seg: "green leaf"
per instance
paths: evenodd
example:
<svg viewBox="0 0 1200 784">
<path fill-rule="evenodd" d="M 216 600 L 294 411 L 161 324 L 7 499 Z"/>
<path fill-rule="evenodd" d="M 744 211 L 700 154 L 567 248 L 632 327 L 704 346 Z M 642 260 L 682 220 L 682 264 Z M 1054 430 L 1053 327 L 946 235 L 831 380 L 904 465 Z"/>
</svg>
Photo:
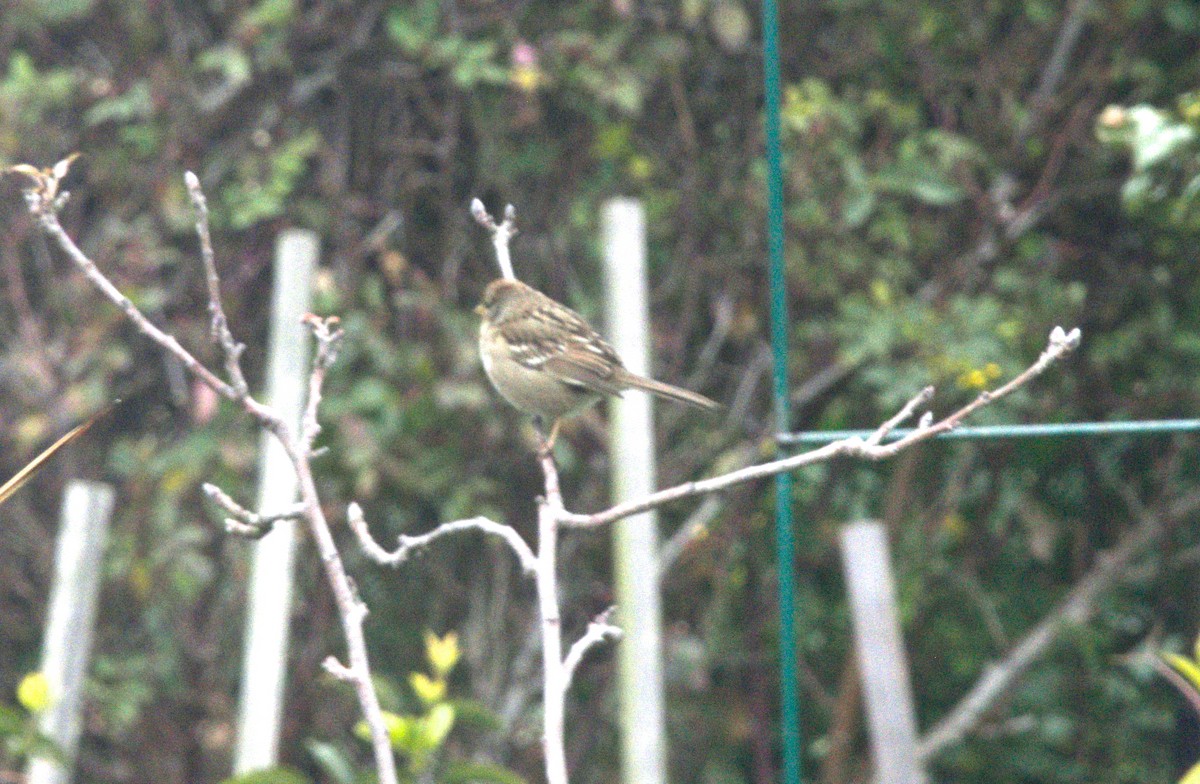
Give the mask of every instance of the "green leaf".
<svg viewBox="0 0 1200 784">
<path fill-rule="evenodd" d="M 515 773 L 497 765 L 482 763 L 459 763 L 449 763 L 441 779 L 444 784 L 527 784 L 526 780 Z"/>
<path fill-rule="evenodd" d="M 286 767 L 273 767 L 254 771 L 225 779 L 221 784 L 311 784 L 310 780 L 295 769 Z"/>
<path fill-rule="evenodd" d="M 153 106 L 149 85 L 143 80 L 139 80 L 122 94 L 101 100 L 89 108 L 84 117 L 84 123 L 89 126 L 99 125 L 106 122 L 125 122 L 148 119 L 152 114 Z"/>
<path fill-rule="evenodd" d="M 25 713 L 15 708 L 5 705 L 0 705 L 0 738 L 2 738 L 22 733 L 31 718 Z"/>
<path fill-rule="evenodd" d="M 446 682 L 440 678 L 435 679 L 422 672 L 412 672 L 409 676 L 409 682 L 413 691 L 424 705 L 430 705 L 438 702 L 444 698 L 446 693 Z"/>
<path fill-rule="evenodd" d="M 306 749 L 328 779 L 337 784 L 355 784 L 356 776 L 352 765 L 346 754 L 339 748 L 333 744 L 324 741 L 308 740 L 305 744 Z"/>
<path fill-rule="evenodd" d="M 242 17 L 240 21 L 242 28 L 273 28 L 284 27 L 292 21 L 296 13 L 296 0 L 261 0 L 258 4 L 248 10 Z"/>
<path fill-rule="evenodd" d="M 481 703 L 471 700 L 449 700 L 449 704 L 453 706 L 455 710 L 456 723 L 463 726 L 488 732 L 498 732 L 504 729 L 504 723 L 496 713 Z"/>
<path fill-rule="evenodd" d="M 941 176 L 927 165 L 922 165 L 915 162 L 902 162 L 882 169 L 873 178 L 875 186 L 878 190 L 898 195 L 909 196 L 932 206 L 946 206 L 957 202 L 965 197 L 965 192 L 957 185 Z"/>
<path fill-rule="evenodd" d="M 235 45 L 228 44 L 213 47 L 200 52 L 195 59 L 195 66 L 198 71 L 204 72 L 209 71 L 218 72 L 223 80 L 226 88 L 231 88 L 244 84 L 250 80 L 253 74 L 253 66 L 248 54 Z"/>
<path fill-rule="evenodd" d="M 842 220 L 848 228 L 860 228 L 870 216 L 876 204 L 876 193 L 871 187 L 860 159 L 855 156 L 851 156 L 842 161 L 842 169 L 846 182 L 846 195 L 842 207 Z"/>
<path fill-rule="evenodd" d="M 426 0 L 418 3 L 399 4 L 388 14 L 385 25 L 389 37 L 405 52 L 412 53 L 429 45 L 436 35 L 439 21 L 439 9 L 437 1 Z"/>
<path fill-rule="evenodd" d="M 442 703 L 432 707 L 428 714 L 424 717 L 422 731 L 432 748 L 440 746 L 453 727 L 455 716 L 455 712 L 453 706 L 447 703 Z"/>
</svg>

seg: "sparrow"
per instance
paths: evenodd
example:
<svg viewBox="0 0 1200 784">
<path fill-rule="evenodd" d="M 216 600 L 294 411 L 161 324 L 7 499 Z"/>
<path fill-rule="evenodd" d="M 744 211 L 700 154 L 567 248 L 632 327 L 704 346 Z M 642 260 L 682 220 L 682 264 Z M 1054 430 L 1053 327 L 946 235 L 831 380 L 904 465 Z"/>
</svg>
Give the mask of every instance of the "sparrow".
<svg viewBox="0 0 1200 784">
<path fill-rule="evenodd" d="M 635 374 L 627 369 L 615 351 L 579 314 L 519 280 L 503 278 L 489 284 L 476 311 L 481 317 L 479 348 L 484 371 L 497 391 L 514 407 L 552 425 L 543 448 L 548 452 L 554 444 L 560 420 L 593 404 L 606 396 L 620 396 L 626 389 L 635 389 L 712 411 L 721 405 L 699 394 Z"/>
</svg>

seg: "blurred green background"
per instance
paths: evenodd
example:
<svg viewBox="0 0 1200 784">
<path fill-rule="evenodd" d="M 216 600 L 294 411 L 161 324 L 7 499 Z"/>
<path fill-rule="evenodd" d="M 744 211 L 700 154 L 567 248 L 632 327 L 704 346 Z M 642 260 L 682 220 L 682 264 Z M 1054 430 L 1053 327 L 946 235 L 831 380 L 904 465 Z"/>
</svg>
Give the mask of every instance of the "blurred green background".
<svg viewBox="0 0 1200 784">
<path fill-rule="evenodd" d="M 487 235 L 467 215 L 469 198 L 516 205 L 521 233 L 512 246 L 519 276 L 599 321 L 598 207 L 610 195 L 640 196 L 649 214 L 656 375 L 728 403 L 721 425 L 664 407 L 659 416 L 663 485 L 729 468 L 749 449 L 770 454 L 760 16 L 749 0 L 415 0 L 411 2 L 7 0 L 0 9 L 0 164 L 49 164 L 77 150 L 63 224 L 137 305 L 212 365 L 203 280 L 182 172 L 194 169 L 207 189 L 228 311 L 253 385 L 261 378 L 273 239 L 284 226 L 315 228 L 323 239 L 317 310 L 342 316 L 348 339 L 327 386 L 318 482 L 331 519 L 359 500 L 382 542 L 461 516 L 488 514 L 531 534 L 540 481 L 525 422 L 492 393 L 476 361 L 474 302 L 496 272 Z M 929 382 L 943 413 L 1032 362 L 1053 325 L 1081 326 L 1085 345 L 1073 358 L 973 423 L 1194 417 L 1200 352 L 1200 94 L 1200 5 L 1192 0 L 823 0 L 782 8 L 789 301 L 796 428 L 870 427 Z M 1094 621 L 1070 631 L 968 739 L 933 762 L 937 782 L 1165 782 L 1200 756 L 1187 706 L 1145 663 L 1148 651 L 1189 650 L 1197 631 L 1195 513 L 1173 518 L 1161 510 L 1198 492 L 1194 437 L 931 444 L 882 466 L 835 463 L 797 474 L 800 663 L 807 775 L 831 784 L 862 780 L 866 756 L 836 542 L 839 525 L 869 515 L 890 526 L 921 726 L 932 724 L 1141 517 L 1163 514 L 1168 533 L 1104 599 Z M 37 665 L 60 491 L 68 476 L 108 479 L 119 487 L 78 780 L 158 784 L 215 781 L 229 775 L 247 548 L 224 534 L 198 487 L 211 480 L 242 500 L 252 499 L 257 433 L 231 405 L 216 405 L 82 280 L 27 216 L 16 177 L 0 183 L 0 475 L 7 476 L 80 417 L 116 395 L 131 401 L 0 509 L 0 703 L 16 704 L 16 684 Z M 705 537 L 689 546 L 664 579 L 671 766 L 676 782 L 771 783 L 778 772 L 775 580 L 768 484 L 737 488 Z M 534 592 L 503 548 L 472 535 L 446 540 L 395 572 L 367 563 L 339 522 L 336 534 L 369 607 L 368 640 L 388 708 L 416 711 L 407 673 L 425 668 L 425 632 L 458 631 L 463 655 L 448 689 L 475 709 L 438 750 L 446 759 L 495 761 L 531 781 L 540 780 Z M 367 765 L 352 694 L 322 674 L 319 661 L 342 648 L 333 605 L 310 546 L 304 545 L 284 740 L 285 762 L 312 780 L 329 780 L 329 753 Z M 613 657 L 602 652 L 580 668 L 568 710 L 568 757 L 579 784 L 616 780 Z M 563 547 L 564 632 L 573 637 L 612 600 L 606 535 L 572 532 Z M 602 411 L 566 428 L 561 455 L 569 508 L 598 510 L 607 495 Z M 693 507 L 682 503 L 662 513 L 668 535 Z M 0 769 L 19 770 L 19 749 L 9 747 Z"/>
</svg>

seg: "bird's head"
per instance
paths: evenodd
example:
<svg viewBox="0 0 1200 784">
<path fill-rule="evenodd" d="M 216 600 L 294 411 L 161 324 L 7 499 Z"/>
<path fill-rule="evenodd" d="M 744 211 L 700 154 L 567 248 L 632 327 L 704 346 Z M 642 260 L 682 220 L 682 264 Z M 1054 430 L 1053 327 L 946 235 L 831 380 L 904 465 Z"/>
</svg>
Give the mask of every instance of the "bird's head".
<svg viewBox="0 0 1200 784">
<path fill-rule="evenodd" d="M 501 278 L 490 283 L 485 290 L 480 304 L 475 308 L 475 312 L 493 322 L 501 321 L 514 303 L 528 296 L 530 288 L 519 281 L 512 279 Z"/>
</svg>

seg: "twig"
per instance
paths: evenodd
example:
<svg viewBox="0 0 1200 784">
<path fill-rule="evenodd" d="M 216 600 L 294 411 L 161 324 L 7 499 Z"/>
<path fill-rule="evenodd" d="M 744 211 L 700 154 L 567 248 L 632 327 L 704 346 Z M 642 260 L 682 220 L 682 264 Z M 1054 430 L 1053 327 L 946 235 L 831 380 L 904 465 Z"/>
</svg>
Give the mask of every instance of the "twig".
<svg viewBox="0 0 1200 784">
<path fill-rule="evenodd" d="M 377 543 L 370 533 L 361 508 L 357 503 L 351 503 L 348 509 L 348 524 L 357 537 L 364 552 L 373 560 L 381 565 L 396 566 L 406 561 L 413 552 L 430 544 L 433 540 L 449 534 L 470 530 L 477 530 L 499 538 L 509 545 L 525 573 L 534 573 L 538 566 L 538 560 L 530 547 L 511 526 L 498 523 L 482 516 L 443 523 L 426 534 L 415 536 L 400 535 L 399 547 L 390 553 Z"/>
<path fill-rule="evenodd" d="M 354 673 L 344 665 L 334 656 L 331 655 L 326 657 L 322 663 L 322 667 L 331 675 L 338 680 L 345 682 L 353 682 L 355 678 Z"/>
<path fill-rule="evenodd" d="M 927 386 L 912 398 L 892 417 L 881 425 L 863 442 L 866 447 L 876 447 L 898 426 L 912 417 L 916 410 L 932 399 L 936 388 L 932 386 Z M 923 427 L 929 427 L 929 423 L 925 421 Z M 925 417 L 929 417 L 932 413 L 927 411 Z"/>
<path fill-rule="evenodd" d="M 233 389 L 240 396 L 248 394 L 248 386 L 240 365 L 240 358 L 245 349 L 245 345 L 236 341 L 229 328 L 221 297 L 219 276 L 216 266 L 209 228 L 207 200 L 197 175 L 190 171 L 186 171 L 184 177 L 196 214 L 196 227 L 209 294 L 210 330 L 212 340 L 222 348 L 225 359 L 225 366 Z"/>
<path fill-rule="evenodd" d="M 563 690 L 569 689 L 576 669 L 589 649 L 610 638 L 619 639 L 622 634 L 622 629 L 608 622 L 616 607 L 609 607 L 589 623 L 587 630 L 570 648 L 562 666 L 563 670 Z"/>
<path fill-rule="evenodd" d="M 322 318 L 312 314 L 304 316 L 304 323 L 309 326 L 317 342 L 317 351 L 309 379 L 309 392 L 301 429 L 301 439 L 305 450 L 311 457 L 313 443 L 321 430 L 318 413 L 321 400 L 324 380 L 329 367 L 335 362 L 345 332 L 336 326 L 341 322 L 337 317 Z"/>
<path fill-rule="evenodd" d="M 268 514 L 255 513 L 243 507 L 217 486 L 210 483 L 204 483 L 201 488 L 208 498 L 221 507 L 230 515 L 224 522 L 225 528 L 228 533 L 253 539 L 260 539 L 272 530 L 276 522 L 283 520 L 291 520 L 303 518 L 306 510 L 303 503 L 298 503 L 279 512 Z"/>
<path fill-rule="evenodd" d="M 59 246 L 92 284 L 122 311 L 129 320 L 146 336 L 176 357 L 187 370 L 212 389 L 228 399 L 238 401 L 261 425 L 268 426 L 271 421 L 268 408 L 246 393 L 242 393 L 222 380 L 179 344 L 175 338 L 157 327 L 104 275 L 66 232 L 58 220 L 57 211 L 65 205 L 70 193 L 59 191 L 60 179 L 66 175 L 72 157 L 61 161 L 49 170 L 40 170 L 28 165 L 13 166 L 10 170 L 30 177 L 34 184 L 25 191 L 27 205 L 44 232 Z"/>
<path fill-rule="evenodd" d="M 983 392 L 973 401 L 940 421 L 933 423 L 928 413 L 913 431 L 901 439 L 885 444 L 879 442 L 929 397 L 932 388 L 924 389 L 867 439 L 853 437 L 836 441 L 805 453 L 749 467 L 707 479 L 689 482 L 653 493 L 642 498 L 616 505 L 604 511 L 593 514 L 563 512 L 559 522 L 572 527 L 592 527 L 605 524 L 683 498 L 716 492 L 737 484 L 770 476 L 841 456 L 847 456 L 873 460 L 886 459 L 907 448 L 954 428 L 975 411 L 1009 394 L 1040 374 L 1079 345 L 1081 339 L 1079 330 L 1075 329 L 1068 333 L 1056 326 L 1050 336 L 1048 345 L 1036 362 L 1005 385 L 991 392 Z"/>
<path fill-rule="evenodd" d="M 1018 143 L 1023 142 L 1028 133 L 1043 117 L 1067 67 L 1072 52 L 1082 33 L 1087 13 L 1091 5 L 1090 0 L 1073 0 L 1068 7 L 1063 23 L 1042 73 L 1037 87 L 1029 103 L 1031 110 L 1020 124 L 1018 130 Z"/>
<path fill-rule="evenodd" d="M 476 221 L 491 232 L 498 264 L 503 277 L 509 279 L 516 279 L 511 260 L 509 248 L 509 242 L 518 232 L 515 223 L 515 209 L 511 203 L 507 205 L 504 212 L 504 220 L 498 224 L 493 217 L 486 209 L 480 199 L 474 198 L 470 204 L 471 213 Z"/>
</svg>

